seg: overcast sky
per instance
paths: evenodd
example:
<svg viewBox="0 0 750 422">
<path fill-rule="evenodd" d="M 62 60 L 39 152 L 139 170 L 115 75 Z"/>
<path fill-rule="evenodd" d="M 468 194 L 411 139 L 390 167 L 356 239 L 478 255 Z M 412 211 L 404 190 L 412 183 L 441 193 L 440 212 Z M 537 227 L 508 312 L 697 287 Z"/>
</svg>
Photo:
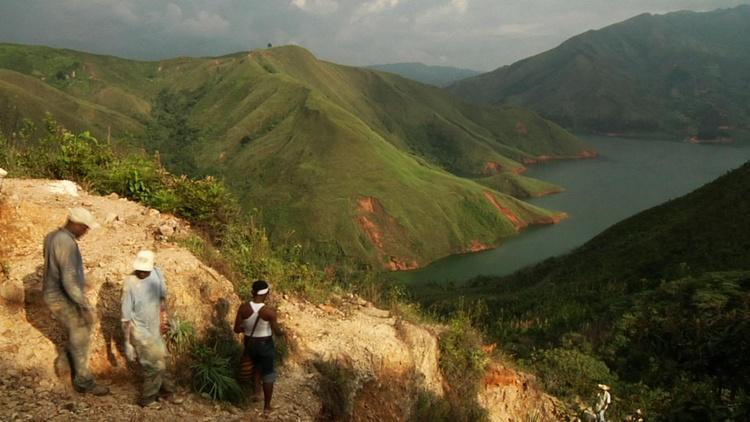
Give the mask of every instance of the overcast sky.
<svg viewBox="0 0 750 422">
<path fill-rule="evenodd" d="M 569 37 L 589 29 L 597 29 L 644 12 L 661 13 L 677 10 L 707 10 L 738 5 L 749 1 L 720 0 L 198 0 L 0 0 L 0 42 L 40 44 L 141 59 L 161 59 L 180 55 L 213 56 L 265 46 L 269 42 L 275 45 L 296 44 L 305 47 L 321 58 L 343 64 L 358 65 L 416 61 L 431 64 L 489 70 L 554 47 Z"/>
</svg>

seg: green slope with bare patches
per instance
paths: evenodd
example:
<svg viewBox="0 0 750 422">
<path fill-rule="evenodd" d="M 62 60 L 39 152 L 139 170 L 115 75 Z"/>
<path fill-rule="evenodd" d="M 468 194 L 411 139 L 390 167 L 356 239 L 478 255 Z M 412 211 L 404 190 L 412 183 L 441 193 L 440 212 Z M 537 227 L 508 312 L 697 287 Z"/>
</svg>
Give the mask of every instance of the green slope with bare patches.
<svg viewBox="0 0 750 422">
<path fill-rule="evenodd" d="M 11 82 L 1 85 L 0 98 L 6 97 L 6 107 L 38 118 L 47 110 L 72 127 L 89 126 L 101 135 L 105 128 L 116 135 L 142 130 L 141 141 L 146 148 L 158 148 L 166 161 L 189 171 L 221 175 L 240 196 L 247 209 L 257 208 L 261 219 L 276 240 L 311 243 L 320 254 L 348 257 L 384 268 L 411 268 L 452 253 L 468 251 L 478 245 L 496 244 L 530 224 L 552 223 L 562 215 L 535 207 L 507 195 L 532 196 L 551 187 L 547 184 L 517 175 L 526 164 L 541 159 L 591 155 L 585 143 L 564 130 L 528 111 L 514 108 L 490 108 L 467 105 L 444 91 L 387 73 L 326 63 L 297 47 L 284 47 L 205 59 L 181 58 L 149 63 L 40 47 L 0 45 L 0 65 Z M 35 98 L 52 98 L 62 106 L 47 108 Z M 62 113 L 76 108 L 87 112 Z"/>
</svg>

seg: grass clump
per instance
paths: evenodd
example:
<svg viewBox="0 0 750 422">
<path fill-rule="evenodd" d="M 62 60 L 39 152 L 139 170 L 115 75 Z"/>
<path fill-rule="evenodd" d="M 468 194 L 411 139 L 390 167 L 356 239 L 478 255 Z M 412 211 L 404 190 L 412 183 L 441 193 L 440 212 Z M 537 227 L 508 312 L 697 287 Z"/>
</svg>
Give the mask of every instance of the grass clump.
<svg viewBox="0 0 750 422">
<path fill-rule="evenodd" d="M 238 402 L 244 397 L 243 391 L 235 377 L 235 372 L 231 357 L 223 355 L 220 350 L 216 346 L 212 347 L 205 345 L 197 345 L 193 350 L 194 361 L 191 366 L 193 383 L 193 386 L 196 392 L 206 395 L 214 400 Z"/>
<path fill-rule="evenodd" d="M 354 398 L 356 386 L 354 382 L 354 371 L 348 364 L 337 361 L 317 361 L 313 364 L 320 375 L 320 379 L 318 393 L 322 403 L 321 411 L 318 417 L 317 421 L 347 421 L 351 420 L 354 406 Z"/>
<path fill-rule="evenodd" d="M 476 399 L 480 384 L 489 361 L 487 356 L 481 348 L 482 344 L 481 335 L 471 324 L 470 319 L 465 312 L 459 312 L 450 322 L 446 331 L 440 334 L 439 339 L 440 356 L 439 361 L 439 367 L 449 387 L 446 393 L 447 404 L 443 404 L 436 409 L 443 409 L 443 416 L 440 420 L 461 421 L 480 421 L 488 419 L 487 412 L 477 403 Z"/>
</svg>

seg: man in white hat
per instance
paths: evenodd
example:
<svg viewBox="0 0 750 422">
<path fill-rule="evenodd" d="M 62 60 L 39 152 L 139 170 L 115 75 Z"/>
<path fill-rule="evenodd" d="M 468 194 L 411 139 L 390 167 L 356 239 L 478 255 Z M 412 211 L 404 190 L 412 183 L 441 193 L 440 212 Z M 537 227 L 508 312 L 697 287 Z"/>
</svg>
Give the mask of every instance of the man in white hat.
<svg viewBox="0 0 750 422">
<path fill-rule="evenodd" d="M 85 208 L 72 208 L 69 213 L 65 226 L 50 233 L 44 239 L 44 253 L 43 297 L 55 319 L 62 324 L 68 334 L 68 341 L 65 347 L 67 356 L 72 365 L 74 389 L 79 392 L 103 396 L 109 392 L 108 388 L 97 385 L 88 367 L 88 355 L 91 333 L 94 321 L 93 311 L 84 293 L 85 282 L 82 258 L 76 241 L 86 234 L 90 228 L 98 227 L 94 216 Z"/>
<path fill-rule="evenodd" d="M 598 388 L 602 391 L 597 395 L 597 403 L 595 408 L 597 417 L 597 422 L 606 422 L 605 413 L 611 403 L 611 396 L 609 392 L 610 387 L 604 384 L 597 384 Z"/>
<path fill-rule="evenodd" d="M 125 348 L 127 359 L 134 362 L 136 355 L 144 371 L 144 378 L 141 395 L 138 403 L 142 406 L 146 406 L 156 401 L 161 393 L 164 398 L 171 397 L 173 389 L 172 383 L 166 373 L 166 348 L 161 335 L 161 322 L 164 314 L 167 290 L 164 278 L 160 269 L 154 266 L 155 255 L 152 251 L 142 250 L 137 255 L 133 264 L 133 273 L 125 278 L 123 287 L 122 306 L 122 324 L 125 340 Z"/>
</svg>

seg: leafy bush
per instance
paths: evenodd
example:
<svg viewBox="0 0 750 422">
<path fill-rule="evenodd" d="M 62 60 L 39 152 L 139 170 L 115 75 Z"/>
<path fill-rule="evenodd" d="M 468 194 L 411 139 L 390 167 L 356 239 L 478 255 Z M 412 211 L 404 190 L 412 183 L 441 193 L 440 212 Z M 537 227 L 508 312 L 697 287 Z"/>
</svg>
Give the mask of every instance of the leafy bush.
<svg viewBox="0 0 750 422">
<path fill-rule="evenodd" d="M 488 362 L 488 358 L 481 348 L 482 344 L 480 335 L 477 330 L 472 327 L 470 320 L 465 313 L 459 313 L 450 323 L 448 329 L 439 335 L 440 354 L 439 361 L 439 367 L 449 386 L 446 396 L 449 403 L 448 420 L 457 421 L 478 421 L 487 419 L 487 412 L 476 402 L 476 396 Z"/>
<path fill-rule="evenodd" d="M 616 378 L 610 371 L 606 364 L 600 360 L 574 349 L 554 348 L 539 351 L 532 354 L 531 365 L 543 381 L 548 391 L 554 395 L 568 397 L 577 393 L 585 397 L 595 396 L 597 383 L 612 384 L 616 382 Z"/>
<path fill-rule="evenodd" d="M 221 240 L 225 234 L 227 227 L 239 217 L 240 211 L 239 203 L 223 183 L 210 176 L 199 180 L 194 180 L 184 176 L 170 180 L 167 185 L 174 196 L 169 202 L 173 201 L 174 213 L 190 221 L 197 227 L 203 230 L 216 240 Z M 160 198 L 164 200 L 168 197 L 164 195 Z"/>
</svg>

